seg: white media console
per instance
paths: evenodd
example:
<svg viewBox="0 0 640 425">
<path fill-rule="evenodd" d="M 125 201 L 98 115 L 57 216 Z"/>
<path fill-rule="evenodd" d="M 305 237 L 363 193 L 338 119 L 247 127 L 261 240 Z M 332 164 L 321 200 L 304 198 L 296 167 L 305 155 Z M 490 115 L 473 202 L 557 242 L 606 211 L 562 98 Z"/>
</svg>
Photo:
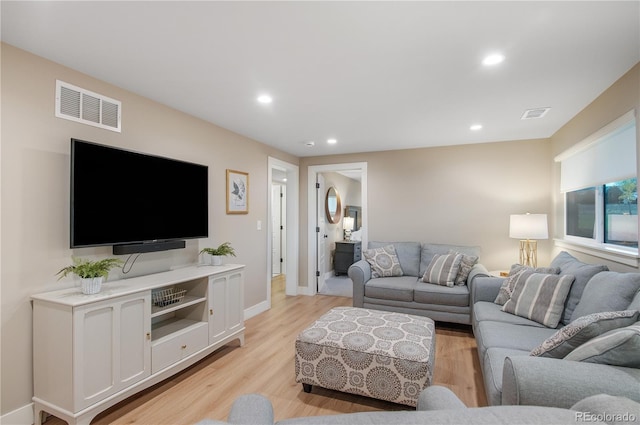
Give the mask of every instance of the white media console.
<svg viewBox="0 0 640 425">
<path fill-rule="evenodd" d="M 104 283 L 102 292 L 94 295 L 83 295 L 78 287 L 33 295 L 34 402 L 35 424 L 41 425 L 43 412 L 50 413 L 72 424 L 89 424 L 97 414 L 130 396 L 173 375 L 200 360 L 222 346 L 235 339 L 244 345 L 244 313 L 243 309 L 244 265 L 225 265 L 221 266 L 195 266 L 149 275 Z"/>
</svg>

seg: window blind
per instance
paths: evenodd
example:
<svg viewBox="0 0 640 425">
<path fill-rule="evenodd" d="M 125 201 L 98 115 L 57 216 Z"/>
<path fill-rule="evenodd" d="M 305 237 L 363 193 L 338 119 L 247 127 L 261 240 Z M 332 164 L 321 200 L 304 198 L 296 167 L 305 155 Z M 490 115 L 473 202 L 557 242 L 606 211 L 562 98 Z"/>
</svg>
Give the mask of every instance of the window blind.
<svg viewBox="0 0 640 425">
<path fill-rule="evenodd" d="M 636 134 L 635 111 L 632 110 L 555 158 L 555 162 L 561 162 L 561 192 L 566 192 L 591 187 L 635 177 L 637 177 Z"/>
</svg>

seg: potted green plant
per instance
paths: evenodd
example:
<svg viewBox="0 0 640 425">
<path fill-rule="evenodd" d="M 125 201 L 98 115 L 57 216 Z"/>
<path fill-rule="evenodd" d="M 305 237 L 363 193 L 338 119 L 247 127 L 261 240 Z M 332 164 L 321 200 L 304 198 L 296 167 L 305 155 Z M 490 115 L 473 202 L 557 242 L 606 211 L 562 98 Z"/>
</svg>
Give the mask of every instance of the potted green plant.
<svg viewBox="0 0 640 425">
<path fill-rule="evenodd" d="M 59 280 L 65 277 L 69 274 L 74 274 L 81 278 L 81 286 L 83 294 L 94 294 L 100 292 L 103 280 L 108 276 L 109 270 L 124 263 L 120 259 L 111 258 L 95 261 L 74 257 L 72 256 L 73 264 L 60 270 L 56 275 L 60 275 Z"/>
<path fill-rule="evenodd" d="M 216 248 L 206 248 L 202 249 L 200 253 L 210 254 L 211 258 L 211 265 L 222 265 L 222 258 L 225 256 L 236 256 L 235 251 L 230 242 L 225 242 Z"/>
</svg>

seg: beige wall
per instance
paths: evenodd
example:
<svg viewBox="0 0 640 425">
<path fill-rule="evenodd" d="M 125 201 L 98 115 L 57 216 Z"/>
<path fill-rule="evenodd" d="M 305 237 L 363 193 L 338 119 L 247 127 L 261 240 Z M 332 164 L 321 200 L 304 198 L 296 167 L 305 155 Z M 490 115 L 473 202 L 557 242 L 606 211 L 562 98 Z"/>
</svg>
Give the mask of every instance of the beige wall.
<svg viewBox="0 0 640 425">
<path fill-rule="evenodd" d="M 208 165 L 210 192 L 210 239 L 187 241 L 187 249 L 142 255 L 134 265 L 132 274 L 150 273 L 197 261 L 199 249 L 231 240 L 238 256 L 228 261 L 246 264 L 245 309 L 265 302 L 267 293 L 267 201 L 270 191 L 267 176 L 268 155 L 297 165 L 297 158 L 136 95 L 2 43 L 1 207 L 1 361 L 2 415 L 30 404 L 32 395 L 32 343 L 30 294 L 72 286 L 72 278 L 57 282 L 55 273 L 70 262 L 70 256 L 111 256 L 111 247 L 69 250 L 69 141 L 71 137 Z M 122 134 L 55 118 L 54 103 L 56 78 L 123 102 Z M 249 215 L 225 215 L 225 171 L 228 167 L 250 173 Z M 113 193 L 105 202 L 117 202 L 117 193 Z M 263 222 L 262 231 L 256 230 L 257 219 Z"/>
<path fill-rule="evenodd" d="M 635 66 L 551 137 L 551 149 L 554 157 L 581 141 L 629 111 L 635 109 L 637 138 L 637 144 L 640 140 L 640 63 Z M 564 234 L 564 198 L 560 191 L 560 163 L 553 163 L 553 185 L 551 189 L 553 196 L 553 228 L 549 231 L 557 238 L 561 238 Z M 639 271 L 638 267 L 625 266 L 617 262 L 609 261 L 570 249 L 556 247 L 552 250 L 554 255 L 561 250 L 567 250 L 573 255 L 585 262 L 596 262 L 600 264 L 606 264 L 611 270 L 620 271 Z M 637 149 L 638 163 L 640 165 L 640 149 Z"/>
<path fill-rule="evenodd" d="M 548 140 L 519 141 L 458 146 L 305 158 L 300 159 L 300 194 L 301 239 L 300 280 L 302 287 L 307 279 L 307 175 L 309 166 L 361 162 L 367 162 L 368 204 L 365 213 L 368 218 L 368 240 L 397 241 L 419 241 L 468 245 L 478 245 L 482 248 L 481 261 L 490 269 L 507 268 L 518 259 L 518 241 L 508 238 L 509 215 L 515 213 L 550 213 L 551 199 L 549 191 L 551 180 L 550 144 Z M 541 241 L 539 245 L 539 262 L 547 262 L 549 258 L 550 241 Z"/>
</svg>

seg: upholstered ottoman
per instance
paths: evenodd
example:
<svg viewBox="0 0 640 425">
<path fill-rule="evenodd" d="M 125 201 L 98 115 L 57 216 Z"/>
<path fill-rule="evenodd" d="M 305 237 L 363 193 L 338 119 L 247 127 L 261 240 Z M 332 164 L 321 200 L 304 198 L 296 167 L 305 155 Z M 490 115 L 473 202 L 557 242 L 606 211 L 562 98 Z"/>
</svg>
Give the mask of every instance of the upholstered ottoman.
<svg viewBox="0 0 640 425">
<path fill-rule="evenodd" d="M 305 392 L 310 392 L 313 384 L 326 388 L 361 395 L 408 405 L 415 406 L 420 391 L 431 384 L 435 358 L 435 330 L 433 320 L 426 317 L 352 307 L 338 307 L 329 311 L 297 336 L 295 347 L 295 366 L 296 382 L 302 383 Z"/>
</svg>

